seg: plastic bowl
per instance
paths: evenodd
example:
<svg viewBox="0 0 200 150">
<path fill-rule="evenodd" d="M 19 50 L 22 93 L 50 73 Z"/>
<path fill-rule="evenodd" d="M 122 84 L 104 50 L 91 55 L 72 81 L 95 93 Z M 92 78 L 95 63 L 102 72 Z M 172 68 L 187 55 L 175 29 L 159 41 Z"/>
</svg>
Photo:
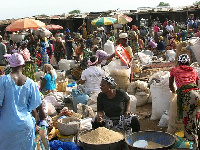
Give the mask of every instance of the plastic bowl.
<svg viewBox="0 0 200 150">
<path fill-rule="evenodd" d="M 171 134 L 160 131 L 139 131 L 141 132 L 136 132 L 132 134 L 125 137 L 125 141 L 127 144 L 130 150 L 144 150 L 148 149 L 149 150 L 153 150 L 158 149 L 167 150 L 171 148 L 172 148 L 175 143 L 175 137 L 172 135 Z M 160 147 L 152 148 L 139 147 L 133 146 L 134 143 L 138 141 L 143 141 L 141 140 L 150 141 L 164 146 Z"/>
</svg>

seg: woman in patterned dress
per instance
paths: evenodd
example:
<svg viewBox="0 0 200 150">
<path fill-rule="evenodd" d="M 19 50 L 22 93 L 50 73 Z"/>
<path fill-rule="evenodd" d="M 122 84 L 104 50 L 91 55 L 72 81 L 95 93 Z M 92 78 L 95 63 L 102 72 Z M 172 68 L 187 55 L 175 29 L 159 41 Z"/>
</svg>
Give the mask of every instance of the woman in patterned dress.
<svg viewBox="0 0 200 150">
<path fill-rule="evenodd" d="M 198 82 L 199 78 L 197 72 L 193 68 L 189 66 L 190 59 L 188 55 L 187 54 L 183 54 L 178 57 L 178 62 L 179 66 L 175 67 L 170 70 L 169 87 L 172 92 L 175 93 L 175 88 L 173 84 L 175 80 L 175 82 L 177 87 L 176 94 L 177 92 L 177 118 L 178 120 L 182 119 L 184 124 L 184 134 L 187 139 L 194 142 L 193 147 L 193 149 L 197 149 L 199 144 L 198 141 L 199 141 L 198 136 L 199 121 L 200 111 L 200 92 L 198 88 Z"/>
</svg>

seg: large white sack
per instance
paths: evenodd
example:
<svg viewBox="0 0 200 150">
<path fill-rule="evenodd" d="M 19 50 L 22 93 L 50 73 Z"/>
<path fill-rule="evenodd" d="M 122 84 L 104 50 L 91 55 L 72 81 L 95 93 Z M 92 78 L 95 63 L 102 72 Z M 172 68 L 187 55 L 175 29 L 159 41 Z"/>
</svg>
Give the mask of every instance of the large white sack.
<svg viewBox="0 0 200 150">
<path fill-rule="evenodd" d="M 148 83 L 144 81 L 136 80 L 138 81 L 132 82 L 128 85 L 128 86 L 127 90 L 128 94 L 134 95 L 136 97 L 137 101 L 136 106 L 141 106 L 147 103 L 149 98 L 149 95 L 150 91 L 148 87 Z"/>
<path fill-rule="evenodd" d="M 115 52 L 114 49 L 114 43 L 112 41 L 108 40 L 107 41 L 104 45 L 104 51 L 111 55 L 112 54 Z"/>
<path fill-rule="evenodd" d="M 168 127 L 169 118 L 169 114 L 168 111 L 165 111 L 162 116 L 158 124 L 159 127 Z"/>
<path fill-rule="evenodd" d="M 152 63 L 152 60 L 150 55 L 147 55 L 141 52 L 137 52 L 139 53 L 135 53 L 134 56 L 135 58 L 139 60 L 142 65 L 147 65 Z"/>
<path fill-rule="evenodd" d="M 155 120 L 160 119 L 164 111 L 169 111 L 169 106 L 171 97 L 171 93 L 168 85 L 156 85 L 156 81 L 154 80 L 152 84 L 150 85 L 150 89 L 152 100 L 152 111 L 151 120 Z"/>
<path fill-rule="evenodd" d="M 131 105 L 130 106 L 130 112 L 136 113 L 136 108 L 137 98 L 133 95 L 128 94 L 128 95 L 130 98 Z"/>
<path fill-rule="evenodd" d="M 200 49 L 199 51 L 200 47 L 200 41 L 198 40 L 199 41 L 193 44 L 195 45 L 190 46 L 191 49 L 193 53 L 195 58 L 192 59 L 195 60 L 199 63 L 200 63 Z"/>
<path fill-rule="evenodd" d="M 174 50 L 167 50 L 166 53 L 166 60 L 171 62 L 175 61 L 175 56 L 176 54 Z"/>
<path fill-rule="evenodd" d="M 165 85 L 169 85 L 169 80 L 170 72 L 168 71 L 160 71 L 158 72 L 153 74 L 149 79 L 150 86 L 152 82 L 155 81 L 157 81 L 153 83 L 156 85 L 159 86 Z"/>
<path fill-rule="evenodd" d="M 150 88 L 151 95 L 152 101 L 152 111 L 151 120 L 153 120 L 160 119 L 164 111 L 169 110 L 169 105 L 171 97 L 171 92 L 169 88 L 169 80 L 170 72 L 168 71 L 161 71 L 154 74 L 149 78 Z"/>
<path fill-rule="evenodd" d="M 59 81 L 65 80 L 66 79 L 65 75 L 65 71 L 59 70 L 54 71 L 56 72 L 56 77 L 57 75 L 55 82 L 57 83 Z"/>
<path fill-rule="evenodd" d="M 58 63 L 60 71 L 61 70 L 62 70 L 66 71 L 70 69 L 70 64 L 67 59 L 61 59 Z"/>
</svg>

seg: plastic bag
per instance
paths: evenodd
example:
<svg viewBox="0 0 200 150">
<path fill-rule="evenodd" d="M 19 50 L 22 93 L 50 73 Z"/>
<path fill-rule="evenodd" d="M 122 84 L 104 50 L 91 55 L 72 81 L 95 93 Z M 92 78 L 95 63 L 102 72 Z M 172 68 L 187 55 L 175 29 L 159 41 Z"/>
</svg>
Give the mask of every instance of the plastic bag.
<svg viewBox="0 0 200 150">
<path fill-rule="evenodd" d="M 73 105 L 76 113 L 77 111 L 77 104 L 81 103 L 86 105 L 88 101 L 89 96 L 87 94 L 83 93 L 82 93 L 77 89 L 73 89 L 71 94 L 73 98 Z"/>
<path fill-rule="evenodd" d="M 168 127 L 169 118 L 169 114 L 168 111 L 165 111 L 162 116 L 158 124 L 159 127 Z"/>
<path fill-rule="evenodd" d="M 59 150 L 59 148 L 62 148 L 64 150 L 83 150 L 83 148 L 81 146 L 77 145 L 73 142 L 64 142 L 57 140 L 53 140 L 55 141 L 50 142 L 50 146 L 51 150 Z"/>
</svg>

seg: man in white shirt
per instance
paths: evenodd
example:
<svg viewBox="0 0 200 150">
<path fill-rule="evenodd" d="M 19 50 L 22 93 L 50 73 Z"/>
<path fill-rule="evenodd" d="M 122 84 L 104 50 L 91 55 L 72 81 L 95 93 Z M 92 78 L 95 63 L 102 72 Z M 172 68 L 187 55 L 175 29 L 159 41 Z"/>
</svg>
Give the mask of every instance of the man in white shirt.
<svg viewBox="0 0 200 150">
<path fill-rule="evenodd" d="M 172 27 L 172 23 L 173 22 L 169 21 L 167 26 L 165 27 L 167 31 L 171 34 L 173 33 L 174 29 L 173 25 Z"/>
<path fill-rule="evenodd" d="M 98 62 L 98 58 L 96 56 L 92 56 L 88 62 L 88 63 L 90 67 L 86 69 L 82 72 L 80 83 L 80 84 L 84 84 L 85 88 L 85 92 L 89 94 L 89 93 L 96 92 L 98 93 L 101 92 L 100 85 L 102 79 L 105 75 L 104 69 L 103 71 L 100 67 L 97 66 Z"/>
</svg>

